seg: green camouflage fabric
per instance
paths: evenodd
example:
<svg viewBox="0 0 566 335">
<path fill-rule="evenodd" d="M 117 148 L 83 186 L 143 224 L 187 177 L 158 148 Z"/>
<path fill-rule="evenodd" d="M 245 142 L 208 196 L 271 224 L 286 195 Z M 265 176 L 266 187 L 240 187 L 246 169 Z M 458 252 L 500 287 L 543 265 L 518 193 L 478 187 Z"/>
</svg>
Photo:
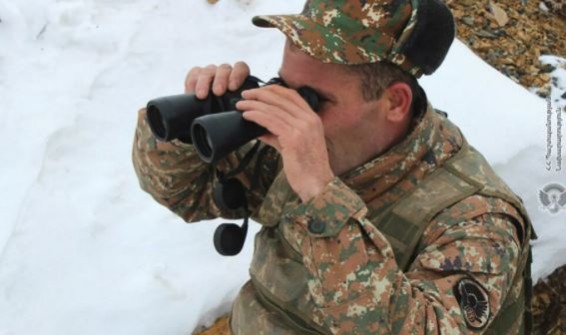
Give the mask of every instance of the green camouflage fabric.
<svg viewBox="0 0 566 335">
<path fill-rule="evenodd" d="M 375 0 L 361 1 L 337 0 L 332 1 L 318 0 L 308 0 L 302 13 L 298 15 L 277 15 L 257 16 L 253 18 L 253 24 L 262 27 L 275 27 L 282 31 L 296 46 L 308 54 L 326 63 L 350 64 L 348 65 L 370 63 L 387 60 L 397 65 L 417 78 L 422 75 L 422 70 L 401 53 L 399 51 L 412 32 L 416 22 L 416 0 L 408 1 Z"/>
<path fill-rule="evenodd" d="M 486 332 L 506 301 L 517 298 L 522 290 L 523 256 L 530 246 L 517 231 L 529 229 L 514 206 L 500 198 L 474 194 L 447 208 L 431 220 L 422 234 L 417 253 L 405 269 L 398 266 L 391 242 L 379 229 L 378 214 L 400 200 L 459 151 L 464 139 L 457 127 L 432 109 L 431 104 L 405 139 L 382 155 L 334 179 L 321 194 L 303 204 L 287 183 L 277 152 L 265 146 L 239 177 L 248 187 L 253 176 L 260 177 L 248 194 L 253 219 L 263 226 L 255 238 L 255 250 L 250 270 L 251 279 L 241 290 L 232 308 L 231 329 L 234 335 L 325 334 L 481 334 Z M 188 222 L 219 217 L 238 217 L 242 214 L 221 212 L 214 204 L 211 193 L 215 173 L 212 167 L 201 162 L 192 146 L 177 142 L 161 143 L 152 136 L 142 110 L 139 117 L 133 149 L 133 163 L 142 188 Z M 470 309 L 471 303 L 460 298 L 470 288 L 477 290 L 483 310 Z M 234 168 L 247 149 L 243 149 L 219 164 L 219 170 Z M 519 334 L 522 317 L 518 318 L 504 330 L 505 334 Z"/>
</svg>

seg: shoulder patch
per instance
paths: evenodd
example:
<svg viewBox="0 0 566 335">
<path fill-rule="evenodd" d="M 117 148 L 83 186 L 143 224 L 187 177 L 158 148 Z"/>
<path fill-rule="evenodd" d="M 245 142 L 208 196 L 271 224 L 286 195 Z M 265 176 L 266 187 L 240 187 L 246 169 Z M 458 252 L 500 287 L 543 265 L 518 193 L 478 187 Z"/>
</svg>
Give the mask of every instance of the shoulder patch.
<svg viewBox="0 0 566 335">
<path fill-rule="evenodd" d="M 489 296 L 483 287 L 475 281 L 469 278 L 463 278 L 458 282 L 454 288 L 454 293 L 462 311 L 465 320 L 468 326 L 473 329 L 481 329 L 485 327 L 489 319 L 490 313 Z"/>
</svg>

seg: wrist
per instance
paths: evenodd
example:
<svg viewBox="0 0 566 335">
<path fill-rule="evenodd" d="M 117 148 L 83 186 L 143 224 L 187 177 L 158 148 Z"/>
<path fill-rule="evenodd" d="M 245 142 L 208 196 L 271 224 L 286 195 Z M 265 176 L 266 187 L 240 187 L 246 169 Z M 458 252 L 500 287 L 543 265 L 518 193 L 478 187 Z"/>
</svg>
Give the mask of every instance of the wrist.
<svg viewBox="0 0 566 335">
<path fill-rule="evenodd" d="M 324 192 L 328 184 L 333 180 L 335 176 L 332 172 L 328 172 L 322 175 L 313 176 L 310 180 L 305 178 L 303 186 L 297 193 L 301 199 L 303 203 L 305 203 Z"/>
<path fill-rule="evenodd" d="M 338 177 L 334 177 L 326 186 L 322 193 L 312 198 L 307 202 L 299 205 L 293 211 L 293 215 L 296 219 L 294 222 L 306 230 L 311 237 L 336 237 L 350 219 L 358 219 L 360 215 L 364 215 L 367 211 L 366 205 L 356 192 L 350 188 Z"/>
</svg>

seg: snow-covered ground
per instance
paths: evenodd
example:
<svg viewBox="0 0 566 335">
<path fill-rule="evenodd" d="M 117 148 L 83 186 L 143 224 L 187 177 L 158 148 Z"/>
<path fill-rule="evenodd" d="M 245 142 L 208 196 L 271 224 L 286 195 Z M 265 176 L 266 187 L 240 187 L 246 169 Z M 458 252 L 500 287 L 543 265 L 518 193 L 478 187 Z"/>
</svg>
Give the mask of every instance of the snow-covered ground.
<svg viewBox="0 0 566 335">
<path fill-rule="evenodd" d="M 233 297 L 246 279 L 253 237 L 250 233 L 244 252 L 235 258 L 223 258 L 214 252 L 211 241 L 217 221 L 186 225 L 140 190 L 130 159 L 137 110 L 152 98 L 182 92 L 185 74 L 191 66 L 247 60 L 254 74 L 266 79 L 277 74 L 284 37 L 277 31 L 254 28 L 250 23 L 251 16 L 258 13 L 299 12 L 303 1 L 251 1 L 223 0 L 213 7 L 204 0 L 177 1 L 171 0 L 1 0 L 0 9 L 0 159 L 0 335 L 125 334 L 189 334 L 197 326 L 228 310 Z M 550 273 L 556 266 L 566 263 L 564 238 L 566 209 L 555 216 L 541 209 L 537 192 L 549 182 L 566 182 L 566 165 L 561 172 L 545 170 L 547 104 L 484 63 L 459 42 L 455 43 L 441 69 L 432 77 L 421 80 L 435 108 L 444 109 L 526 203 L 540 238 L 534 244 L 534 273 L 537 278 Z M 552 136 L 556 156 L 556 127 Z"/>
</svg>

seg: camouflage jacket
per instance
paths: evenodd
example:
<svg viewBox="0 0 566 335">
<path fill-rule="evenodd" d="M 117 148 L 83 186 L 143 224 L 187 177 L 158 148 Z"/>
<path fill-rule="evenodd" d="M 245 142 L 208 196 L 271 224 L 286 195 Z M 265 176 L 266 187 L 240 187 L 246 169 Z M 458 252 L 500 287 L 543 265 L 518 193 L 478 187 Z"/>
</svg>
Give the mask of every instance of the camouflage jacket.
<svg viewBox="0 0 566 335">
<path fill-rule="evenodd" d="M 521 256 L 529 246 L 520 232 L 528 223 L 514 206 L 500 198 L 473 194 L 447 208 L 430 220 L 419 239 L 419 251 L 403 269 L 396 262 L 393 242 L 379 230 L 373 214 L 395 204 L 458 152 L 465 140 L 456 126 L 429 106 L 404 140 L 376 158 L 334 179 L 323 193 L 303 204 L 286 182 L 278 154 L 273 148 L 264 147 L 239 177 L 248 188 L 257 177 L 248 193 L 248 203 L 253 212 L 252 218 L 263 226 L 255 240 L 255 250 L 250 271 L 251 279 L 242 289 L 232 309 L 231 330 L 237 334 L 483 334 L 501 309 L 507 297 L 518 295 L 523 286 Z M 216 177 L 214 168 L 201 162 L 192 147 L 177 141 L 169 143 L 158 142 L 150 133 L 143 109 L 139 115 L 133 151 L 134 166 L 142 188 L 188 222 L 218 217 L 237 218 L 243 213 L 219 211 L 212 198 L 212 186 Z M 234 169 L 245 152 L 245 147 L 218 164 L 218 170 Z M 508 325 L 505 333 L 516 333 L 521 325 L 518 321 Z"/>
</svg>

